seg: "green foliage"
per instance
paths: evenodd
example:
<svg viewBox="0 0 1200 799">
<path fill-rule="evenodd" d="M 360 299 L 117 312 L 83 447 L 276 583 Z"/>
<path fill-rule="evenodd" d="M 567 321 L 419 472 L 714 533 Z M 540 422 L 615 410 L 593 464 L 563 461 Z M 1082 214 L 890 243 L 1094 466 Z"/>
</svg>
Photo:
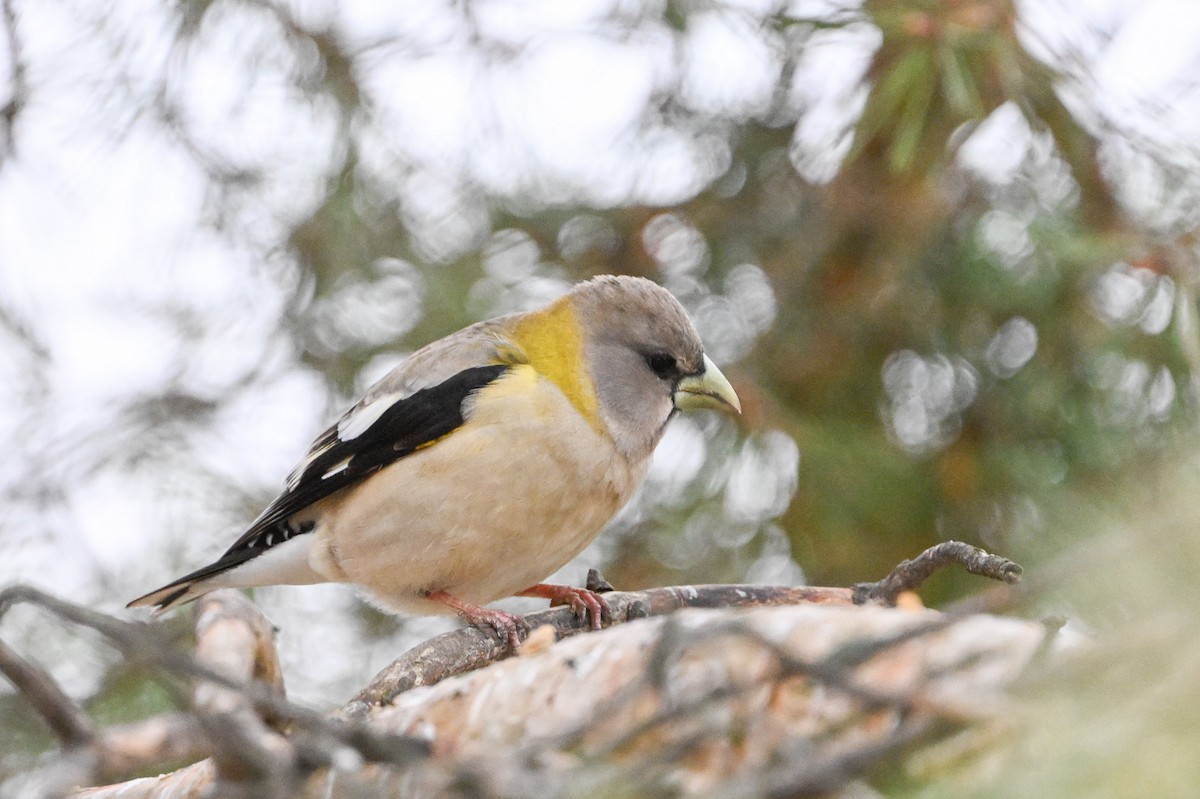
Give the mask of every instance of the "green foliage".
<svg viewBox="0 0 1200 799">
<path fill-rule="evenodd" d="M 178 709 L 181 692 L 167 689 L 156 677 L 141 670 L 122 666 L 109 671 L 105 676 L 105 682 L 86 706 L 87 713 L 100 725 L 127 723 Z"/>
</svg>

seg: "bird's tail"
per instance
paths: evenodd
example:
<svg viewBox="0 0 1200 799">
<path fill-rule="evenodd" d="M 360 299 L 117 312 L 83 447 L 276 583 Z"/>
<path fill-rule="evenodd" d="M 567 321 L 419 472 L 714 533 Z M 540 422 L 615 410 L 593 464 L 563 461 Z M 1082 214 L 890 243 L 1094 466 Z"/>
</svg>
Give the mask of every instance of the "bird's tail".
<svg viewBox="0 0 1200 799">
<path fill-rule="evenodd" d="M 231 584 L 222 575 L 251 558 L 255 553 L 247 551 L 228 552 L 217 561 L 188 574 L 166 585 L 133 600 L 127 604 L 127 608 L 155 606 L 154 617 L 167 611 L 192 601 L 209 592 Z"/>
<path fill-rule="evenodd" d="M 239 544 L 227 551 L 217 560 L 129 603 L 127 607 L 155 606 L 156 616 L 219 588 L 249 588 L 267 585 L 300 585 L 325 582 L 330 578 L 313 570 L 309 564 L 309 550 L 315 536 L 304 534 L 297 534 L 264 547 Z M 311 525 L 302 532 L 307 533 L 313 529 Z"/>
<path fill-rule="evenodd" d="M 128 603 L 126 607 L 130 608 L 154 606 L 153 616 L 158 616 L 170 610 L 190 602 L 211 591 L 221 586 L 211 584 L 209 580 L 201 579 L 192 580 L 183 578 L 137 598 Z"/>
</svg>

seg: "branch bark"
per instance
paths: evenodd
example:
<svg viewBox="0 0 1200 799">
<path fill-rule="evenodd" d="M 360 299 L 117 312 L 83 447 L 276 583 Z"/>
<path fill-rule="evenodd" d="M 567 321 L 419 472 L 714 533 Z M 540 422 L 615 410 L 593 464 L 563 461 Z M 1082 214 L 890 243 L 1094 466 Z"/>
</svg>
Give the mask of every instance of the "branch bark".
<svg viewBox="0 0 1200 799">
<path fill-rule="evenodd" d="M 431 685 L 449 677 L 476 670 L 512 655 L 507 645 L 487 630 L 464 628 L 440 635 L 408 651 L 382 671 L 341 710 L 341 717 L 361 720 L 375 707 L 390 704 L 398 695 L 415 687 Z M 636 592 L 608 592 L 604 594 L 611 613 L 610 627 L 640 619 L 663 615 L 684 608 L 725 608 L 806 604 L 851 605 L 853 601 L 851 588 L 785 587 L 746 585 L 698 585 L 660 588 Z M 526 618 L 532 628 L 547 627 L 553 629 L 553 642 L 588 631 L 588 626 L 565 606 L 528 614 Z M 540 635 L 532 640 L 533 646 L 542 646 Z"/>
<path fill-rule="evenodd" d="M 946 541 L 929 548 L 916 557 L 902 562 L 884 579 L 874 582 L 857 584 L 854 588 L 854 602 L 859 605 L 870 601 L 893 606 L 902 592 L 915 590 L 937 571 L 950 565 L 960 565 L 970 573 L 1001 581 L 1011 585 L 1018 583 L 1023 573 L 1022 569 L 1016 562 L 989 553 L 977 547 L 958 541 Z"/>
<path fill-rule="evenodd" d="M 95 728 L 90 719 L 62 689 L 52 677 L 38 665 L 24 658 L 0 640 L 0 671 L 25 697 L 35 709 L 64 747 L 85 746 L 95 739 Z"/>
<path fill-rule="evenodd" d="M 236 591 L 224 590 L 208 594 L 198 599 L 195 612 L 196 660 L 230 681 L 221 683 L 206 680 L 198 683 L 193 693 L 193 708 L 213 748 L 212 756 L 216 779 L 223 782 L 256 783 L 255 790 L 262 795 L 283 795 L 287 778 L 296 768 L 296 755 L 293 747 L 285 737 L 270 727 L 264 719 L 263 708 L 255 703 L 247 691 L 230 685 L 243 686 L 257 682 L 270 694 L 283 698 L 282 674 L 274 645 L 274 628 L 248 599 Z"/>
<path fill-rule="evenodd" d="M 796 796 L 829 791 L 896 749 L 926 740 L 938 729 L 975 722 L 995 711 L 997 696 L 1045 649 L 1046 631 L 1040 624 L 987 616 L 882 609 L 944 565 L 954 563 L 1010 584 L 1020 576 L 1019 566 L 951 541 L 902 564 L 883 580 L 849 589 L 716 585 L 605 593 L 614 629 L 576 637 L 586 626 L 565 606 L 527 616 L 534 631 L 515 657 L 492 633 L 472 628 L 457 630 L 420 645 L 392 663 L 330 720 L 286 701 L 270 623 L 240 593 L 213 592 L 197 604 L 197 656 L 146 649 L 154 628 L 122 622 L 23 587 L 0 592 L 0 614 L 15 601 L 33 601 L 71 620 L 101 631 L 129 656 L 196 680 L 191 714 L 95 733 L 88 718 L 43 674 L 24 671 L 0 648 L 0 670 L 17 675 L 22 690 L 50 716 L 70 749 L 87 751 L 108 767 L 146 760 L 145 750 L 207 752 L 211 758 L 167 775 L 78 791 L 78 797 L 198 797 L 208 792 L 252 796 L 442 796 L 466 784 L 475 796 L 524 796 L 589 785 L 608 792 L 614 772 L 634 794 L 658 792 L 683 781 L 687 792 Z M 593 572 L 588 587 L 601 592 L 610 587 Z"/>
<path fill-rule="evenodd" d="M 863 770 L 900 749 L 931 739 L 935 730 L 950 731 L 996 718 L 1006 689 L 1035 659 L 1046 632 L 1038 623 L 990 616 L 947 617 L 935 611 L 907 611 L 870 607 L 803 605 L 738 609 L 689 609 L 569 640 L 398 695 L 391 704 L 370 707 L 365 719 L 376 732 L 426 738 L 432 756 L 402 767 L 320 769 L 295 785 L 293 795 L 310 797 L 393 796 L 416 799 L 465 793 L 480 797 L 512 797 L 624 790 L 632 795 L 654 795 L 672 786 L 695 795 L 810 796 L 843 787 Z M 131 789 L 129 784 L 82 792 L 80 797 L 197 797 L 210 786 L 186 769 Z"/>
</svg>

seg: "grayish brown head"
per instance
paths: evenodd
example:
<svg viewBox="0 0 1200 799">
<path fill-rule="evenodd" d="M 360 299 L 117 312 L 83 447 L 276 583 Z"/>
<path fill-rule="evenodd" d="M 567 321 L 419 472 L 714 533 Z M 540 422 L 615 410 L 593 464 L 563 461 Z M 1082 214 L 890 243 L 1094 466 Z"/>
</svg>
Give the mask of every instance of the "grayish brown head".
<svg viewBox="0 0 1200 799">
<path fill-rule="evenodd" d="M 645 458 L 653 451 L 671 417 L 680 409 L 709 408 L 740 413 L 739 399 L 726 379 L 705 354 L 699 335 L 682 306 L 667 290 L 644 278 L 621 276 L 602 276 L 576 286 L 570 295 L 583 332 L 586 359 L 591 368 L 601 414 L 617 445 L 628 458 Z"/>
</svg>

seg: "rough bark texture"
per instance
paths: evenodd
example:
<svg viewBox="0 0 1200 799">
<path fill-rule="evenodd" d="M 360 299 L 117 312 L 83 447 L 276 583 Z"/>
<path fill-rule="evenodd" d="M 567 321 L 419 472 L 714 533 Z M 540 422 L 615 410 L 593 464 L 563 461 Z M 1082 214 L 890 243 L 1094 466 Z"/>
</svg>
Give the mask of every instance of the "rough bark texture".
<svg viewBox="0 0 1200 799">
<path fill-rule="evenodd" d="M 507 645 L 488 632 L 471 627 L 439 636 L 407 652 L 378 674 L 342 711 L 345 718 L 361 718 L 375 706 L 387 704 L 398 695 L 412 688 L 435 683 L 447 677 L 481 668 L 510 654 Z M 665 614 L 686 607 L 703 607 L 707 608 L 797 604 L 802 603 L 848 605 L 853 603 L 852 590 L 839 588 L 753 586 L 748 585 L 701 585 L 651 589 L 639 592 L 609 592 L 604 595 L 611 613 L 611 625 L 618 625 L 638 619 Z M 561 639 L 587 630 L 587 625 L 563 607 L 527 615 L 531 627 L 550 626 L 554 631 L 554 638 Z M 532 646 L 540 646 L 539 639 L 533 639 Z"/>
<path fill-rule="evenodd" d="M 940 613 L 865 607 L 790 606 L 731 610 L 686 610 L 575 638 L 398 695 L 391 704 L 370 706 L 360 717 L 374 732 L 420 737 L 430 743 L 431 755 L 406 766 L 369 765 L 349 753 L 331 766 L 317 769 L 300 785 L 268 780 L 241 784 L 257 795 L 349 796 L 498 796 L 564 795 L 589 784 L 606 792 L 619 787 L 638 794 L 672 786 L 700 795 L 805 796 L 834 792 L 894 750 L 936 739 L 935 733 L 988 722 L 1003 708 L 1004 692 L 1044 650 L 1047 632 L 1042 624 L 985 615 L 952 618 Z M 220 775 L 208 760 L 165 776 L 83 791 L 80 797 L 200 797 Z"/>
<path fill-rule="evenodd" d="M 395 733 L 427 736 L 435 754 L 421 775 L 429 782 L 419 795 L 436 796 L 470 775 L 484 786 L 483 796 L 534 795 L 537 786 L 565 786 L 607 772 L 595 764 L 621 764 L 623 774 L 646 774 L 650 785 L 677 783 L 690 792 L 722 794 L 736 787 L 757 795 L 811 793 L 833 788 L 864 752 L 874 753 L 909 742 L 936 722 L 958 724 L 997 712 L 1006 687 L 1029 665 L 1046 635 L 1041 625 L 985 615 L 951 620 L 937 612 L 806 606 L 727 611 L 691 610 L 560 643 L 547 650 L 409 692 L 371 714 L 371 724 Z M 359 789 L 397 796 L 402 776 L 380 770 L 369 775 L 318 775 L 310 784 L 310 794 L 350 795 Z"/>
<path fill-rule="evenodd" d="M 609 629 L 580 636 L 586 624 L 563 606 L 527 616 L 534 631 L 515 654 L 489 632 L 468 627 L 437 637 L 404 654 L 333 716 L 323 716 L 286 701 L 270 623 L 236 591 L 215 592 L 197 603 L 195 657 L 156 647 L 153 627 L 111 619 L 24 587 L 0 592 L 0 612 L 15 602 L 32 602 L 79 624 L 99 630 L 126 653 L 194 683 L 190 712 L 100 731 L 45 672 L 11 654 L 0 665 L 61 736 L 67 768 L 45 783 L 61 789 L 183 754 L 208 758 L 161 776 L 75 790 L 74 797 L 100 797 L 305 796 L 501 797 L 671 794 L 782 797 L 837 794 L 896 752 L 926 746 L 959 729 L 986 730 L 1003 707 L 1006 689 L 1058 642 L 1046 625 L 980 613 L 947 614 L 924 609 L 909 591 L 936 569 L 951 562 L 1004 582 L 1016 582 L 1020 567 L 966 545 L 948 543 L 903 564 L 884 580 L 850 589 L 716 585 L 613 593 L 598 575 L 589 575 L 589 589 L 603 591 L 612 615 Z"/>
</svg>

